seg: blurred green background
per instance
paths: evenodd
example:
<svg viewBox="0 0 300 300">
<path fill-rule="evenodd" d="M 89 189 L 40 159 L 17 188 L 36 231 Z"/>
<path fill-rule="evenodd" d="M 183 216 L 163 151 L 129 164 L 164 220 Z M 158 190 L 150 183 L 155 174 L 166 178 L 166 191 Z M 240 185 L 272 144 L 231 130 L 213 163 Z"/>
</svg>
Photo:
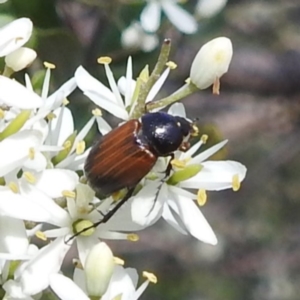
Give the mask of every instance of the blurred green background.
<svg viewBox="0 0 300 300">
<path fill-rule="evenodd" d="M 127 266 L 136 267 L 140 273 L 145 269 L 158 275 L 158 284 L 150 285 L 141 299 L 188 300 L 251 300 L 300 300 L 300 288 L 300 129 L 299 124 L 300 104 L 300 0 L 229 0 L 224 10 L 212 18 L 199 20 L 199 31 L 192 36 L 183 35 L 166 21 L 158 33 L 161 42 L 164 37 L 172 38 L 172 51 L 170 57 L 179 66 L 170 76 L 159 96 L 163 97 L 178 88 L 187 77 L 193 57 L 204 43 L 217 36 L 227 36 L 232 40 L 234 48 L 233 58 L 229 72 L 221 79 L 221 96 L 213 96 L 210 90 L 200 92 L 184 99 L 189 118 L 199 117 L 200 132 L 209 134 L 211 144 L 223 139 L 229 139 L 229 144 L 221 154 L 223 159 L 238 160 L 247 166 L 248 174 L 239 192 L 228 191 L 208 194 L 208 202 L 202 209 L 219 239 L 219 244 L 215 247 L 206 245 L 188 236 L 183 236 L 162 221 L 140 233 L 140 242 L 108 242 L 116 255 L 125 259 Z M 39 58 L 27 72 L 33 74 L 42 68 L 42 61 L 53 62 L 57 67 L 52 74 L 52 90 L 58 88 L 64 81 L 73 76 L 75 70 L 80 64 L 105 84 L 107 83 L 103 68 L 95 61 L 99 56 L 110 55 L 113 59 L 112 68 L 116 78 L 123 76 L 128 55 L 133 55 L 135 77 L 146 63 L 153 67 L 159 50 L 147 53 L 135 50 L 123 50 L 120 44 L 120 33 L 133 19 L 137 19 L 145 4 L 141 1 L 117 0 L 10 0 L 0 6 L 0 23 L 8 18 L 29 17 L 33 21 L 35 29 L 30 45 L 38 52 Z M 77 90 L 69 97 L 71 109 L 75 115 L 76 125 L 79 129 L 88 119 L 94 105 Z M 184 7 L 191 12 L 197 1 L 188 1 Z M 117 124 L 117 120 L 110 119 L 110 124 Z M 18 79 L 23 80 L 23 74 L 17 74 Z"/>
</svg>

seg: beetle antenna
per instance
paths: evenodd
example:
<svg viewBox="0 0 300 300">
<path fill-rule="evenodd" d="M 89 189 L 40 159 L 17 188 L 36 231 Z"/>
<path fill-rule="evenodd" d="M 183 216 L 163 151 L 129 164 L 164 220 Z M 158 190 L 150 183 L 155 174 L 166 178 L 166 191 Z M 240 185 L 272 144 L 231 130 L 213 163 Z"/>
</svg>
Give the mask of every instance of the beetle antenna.
<svg viewBox="0 0 300 300">
<path fill-rule="evenodd" d="M 134 191 L 136 186 L 133 186 L 135 187 L 129 189 L 123 199 L 122 199 L 106 214 L 105 214 L 101 220 L 95 223 L 94 224 L 83 229 L 78 232 L 77 232 L 64 242 L 67 244 L 76 237 L 87 231 L 100 225 L 100 224 L 108 222 L 110 219 L 119 209 L 132 195 Z"/>
</svg>

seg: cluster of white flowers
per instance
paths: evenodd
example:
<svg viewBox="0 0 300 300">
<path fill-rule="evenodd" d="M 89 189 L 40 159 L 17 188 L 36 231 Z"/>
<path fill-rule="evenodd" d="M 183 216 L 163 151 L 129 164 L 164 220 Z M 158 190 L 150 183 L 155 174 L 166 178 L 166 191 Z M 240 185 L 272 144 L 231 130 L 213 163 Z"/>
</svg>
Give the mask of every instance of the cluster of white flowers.
<svg viewBox="0 0 300 300">
<path fill-rule="evenodd" d="M 114 258 L 110 248 L 101 240 L 108 239 L 125 239 L 135 241 L 138 237 L 134 232 L 152 225 L 161 217 L 181 233 L 192 236 L 206 243 L 217 244 L 217 238 L 196 203 L 202 205 L 206 199 L 206 191 L 217 191 L 230 188 L 238 190 L 247 170 L 242 164 L 232 161 L 206 161 L 209 157 L 223 147 L 227 141 L 222 142 L 198 154 L 198 150 L 206 140 L 205 135 L 185 153 L 177 151 L 172 162 L 173 169 L 169 177 L 162 181 L 162 172 L 168 164 L 168 158 L 160 158 L 149 176 L 142 181 L 142 187 L 108 222 L 71 239 L 81 226 L 91 225 L 101 218 L 99 211 L 106 212 L 115 200 L 111 196 L 103 200 L 98 199 L 93 191 L 78 174 L 82 174 L 84 162 L 90 150 L 85 148 L 85 138 L 95 122 L 103 136 L 112 129 L 102 116 L 100 108 L 124 121 L 131 119 L 135 111 L 138 82 L 133 79 L 132 60 L 128 59 L 126 75 L 116 82 L 109 65 L 110 60 L 104 57 L 99 60 L 104 66 L 109 84 L 109 88 L 94 78 L 82 67 L 78 67 L 73 77 L 49 96 L 49 86 L 52 64 L 44 63 L 47 68 L 41 95 L 34 92 L 29 76 L 25 76 L 26 87 L 11 78 L 12 73 L 28 66 L 36 57 L 30 52 L 25 53 L 20 49 L 30 38 L 33 22 L 23 17 L 0 29 L 0 57 L 4 57 L 7 70 L 0 75 L 0 283 L 7 299 L 28 299 L 50 287 L 62 299 L 138 299 L 149 283 L 157 281 L 153 274 L 144 271 L 145 282 L 137 288 L 138 275 L 134 269 L 124 268 L 120 259 Z M 216 91 L 219 87 L 219 78 L 227 71 L 232 55 L 232 47 L 229 39 L 222 37 L 209 42 L 201 49 L 193 62 L 188 85 L 203 89 L 213 85 Z M 74 131 L 74 122 L 67 98 L 77 87 L 98 106 L 85 126 L 78 132 Z M 72 281 L 61 273 L 62 262 L 70 247 L 76 244 L 79 256 Z M 171 70 L 170 63 L 151 89 L 145 100 L 148 104 L 157 94 Z M 169 109 L 169 114 L 186 117 L 183 104 L 175 103 Z M 34 242 L 36 237 L 45 242 L 39 249 Z M 197 190 L 195 194 L 185 189 Z"/>
<path fill-rule="evenodd" d="M 181 0 L 145 0 L 146 4 L 141 13 L 139 22 L 136 20 L 131 23 L 131 25 L 122 32 L 121 41 L 124 48 L 136 48 L 146 52 L 151 51 L 157 47 L 159 39 L 156 33 L 160 27 L 161 23 L 161 17 L 162 13 L 166 16 L 169 21 L 173 24 L 176 29 L 185 34 L 193 34 L 197 32 L 198 28 L 198 19 L 206 18 L 210 18 L 219 13 L 223 9 L 227 2 L 227 0 L 198 0 L 194 10 L 194 14 L 191 14 L 184 9 L 180 4 Z"/>
</svg>

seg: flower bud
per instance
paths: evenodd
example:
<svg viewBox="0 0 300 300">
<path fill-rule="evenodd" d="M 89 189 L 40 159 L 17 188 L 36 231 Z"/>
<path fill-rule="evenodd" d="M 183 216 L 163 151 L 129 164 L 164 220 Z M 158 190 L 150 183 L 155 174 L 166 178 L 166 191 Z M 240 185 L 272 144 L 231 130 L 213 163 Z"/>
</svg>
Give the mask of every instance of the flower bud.
<svg viewBox="0 0 300 300">
<path fill-rule="evenodd" d="M 232 44 L 229 38 L 224 37 L 220 37 L 210 41 L 203 46 L 199 51 L 193 61 L 190 72 L 190 76 L 191 82 L 195 85 L 200 89 L 204 89 L 209 87 L 217 81 L 218 81 L 221 76 L 228 71 L 229 65 L 231 61 L 232 55 Z"/>
<path fill-rule="evenodd" d="M 18 49 L 9 54 L 5 57 L 5 61 L 6 65 L 14 71 L 16 72 L 26 68 L 27 67 L 34 61 L 37 55 L 35 51 L 29 48 L 23 47 L 22 47 Z"/>
<path fill-rule="evenodd" d="M 100 242 L 92 248 L 86 259 L 84 269 L 86 282 L 86 286 L 87 292 L 90 297 L 101 297 L 106 291 L 108 287 L 114 268 L 114 261 L 113 254 L 109 247 L 103 242 Z"/>
</svg>

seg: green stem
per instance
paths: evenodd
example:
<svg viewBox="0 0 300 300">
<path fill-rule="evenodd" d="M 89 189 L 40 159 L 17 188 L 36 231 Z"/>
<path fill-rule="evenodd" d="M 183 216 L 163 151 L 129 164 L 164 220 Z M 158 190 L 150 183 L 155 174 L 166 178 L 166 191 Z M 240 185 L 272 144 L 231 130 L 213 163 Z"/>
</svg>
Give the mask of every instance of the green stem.
<svg viewBox="0 0 300 300">
<path fill-rule="evenodd" d="M 192 83 L 188 83 L 183 86 L 178 90 L 169 96 L 165 98 L 155 101 L 148 103 L 146 106 L 147 111 L 151 111 L 155 109 L 160 108 L 167 106 L 184 98 L 191 94 L 196 92 L 200 90 Z"/>
<path fill-rule="evenodd" d="M 11 76 L 14 72 L 15 71 L 6 65 L 5 66 L 5 67 L 3 71 L 3 74 L 2 75 L 6 77 L 10 78 Z"/>
<path fill-rule="evenodd" d="M 171 47 L 171 43 L 170 39 L 165 39 L 161 48 L 160 54 L 157 62 L 149 78 L 145 83 L 141 85 L 139 97 L 138 97 L 136 106 L 132 115 L 132 118 L 138 118 L 146 112 L 146 108 L 145 103 L 147 97 L 151 89 L 157 80 L 158 80 L 164 69 L 168 60 Z"/>
</svg>

